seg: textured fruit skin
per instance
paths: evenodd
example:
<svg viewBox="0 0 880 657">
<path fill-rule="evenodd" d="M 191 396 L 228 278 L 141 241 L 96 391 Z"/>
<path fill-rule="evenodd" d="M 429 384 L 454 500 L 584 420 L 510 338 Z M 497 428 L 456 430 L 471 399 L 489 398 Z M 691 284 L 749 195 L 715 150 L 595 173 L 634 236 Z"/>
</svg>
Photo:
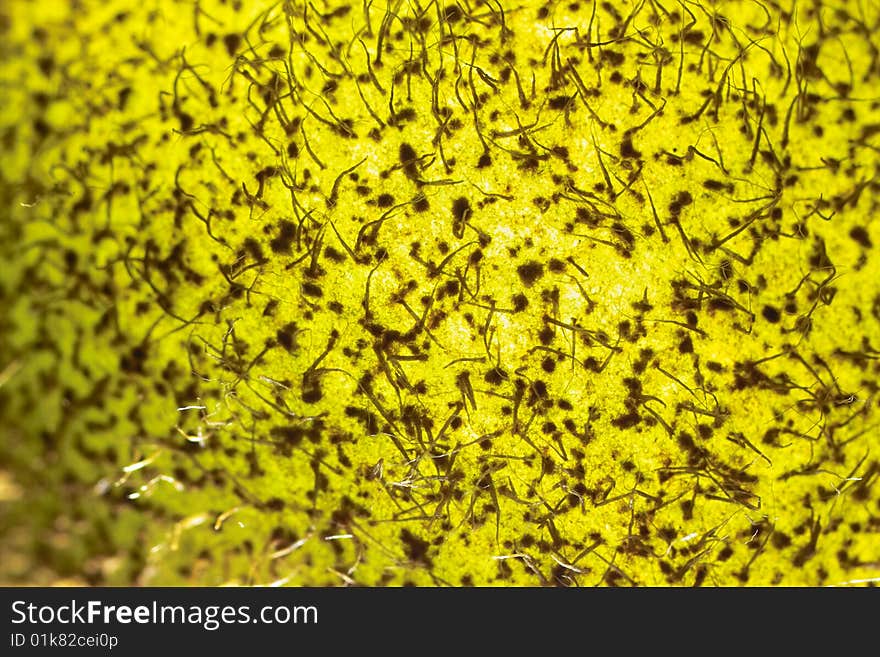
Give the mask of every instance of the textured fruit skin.
<svg viewBox="0 0 880 657">
<path fill-rule="evenodd" d="M 5 3 L 0 12 L 3 87 L 0 267 L 0 577 L 5 583 L 387 585 L 805 585 L 870 583 L 880 577 L 878 386 L 880 319 L 878 204 L 878 7 L 869 3 L 799 4 L 796 13 L 750 1 L 697 4 L 506 3 L 414 4 L 159 2 Z"/>
</svg>

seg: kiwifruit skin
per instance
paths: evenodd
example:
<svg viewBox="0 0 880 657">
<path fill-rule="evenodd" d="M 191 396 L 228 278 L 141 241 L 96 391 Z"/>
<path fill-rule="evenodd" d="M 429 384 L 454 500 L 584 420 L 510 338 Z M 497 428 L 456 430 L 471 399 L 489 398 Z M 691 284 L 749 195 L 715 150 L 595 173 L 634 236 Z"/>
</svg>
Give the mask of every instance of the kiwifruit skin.
<svg viewBox="0 0 880 657">
<path fill-rule="evenodd" d="M 2 306 L 0 412 L 7 437 L 0 446 L 2 578 L 11 583 L 418 585 L 803 585 L 867 582 L 876 577 L 877 490 L 877 346 L 880 342 L 876 207 L 877 64 L 866 18 L 846 3 L 832 13 L 806 7 L 795 15 L 753 3 L 724 2 L 698 12 L 642 4 L 631 14 L 610 4 L 430 5 L 425 9 L 293 4 L 201 2 L 198 10 L 166 1 L 154 6 L 52 3 L 36 12 L 14 1 L 2 9 L 3 77 L 10 99 L 0 114 L 3 145 L 0 299 Z"/>
</svg>

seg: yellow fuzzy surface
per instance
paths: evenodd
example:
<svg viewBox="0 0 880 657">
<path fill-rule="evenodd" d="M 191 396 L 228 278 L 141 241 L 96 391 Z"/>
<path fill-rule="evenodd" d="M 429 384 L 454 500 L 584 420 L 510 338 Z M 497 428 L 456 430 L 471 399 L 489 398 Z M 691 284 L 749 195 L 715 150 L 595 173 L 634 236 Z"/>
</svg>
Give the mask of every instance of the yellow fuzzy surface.
<svg viewBox="0 0 880 657">
<path fill-rule="evenodd" d="M 0 8 L 1 166 L 0 177 L 0 582 L 42 584 L 183 585 L 819 585 L 875 583 L 880 577 L 880 412 L 880 259 L 877 255 L 880 125 L 879 11 L 873 3 L 653 2 L 272 2 L 186 1 L 32 3 L 15 0 Z"/>
</svg>

